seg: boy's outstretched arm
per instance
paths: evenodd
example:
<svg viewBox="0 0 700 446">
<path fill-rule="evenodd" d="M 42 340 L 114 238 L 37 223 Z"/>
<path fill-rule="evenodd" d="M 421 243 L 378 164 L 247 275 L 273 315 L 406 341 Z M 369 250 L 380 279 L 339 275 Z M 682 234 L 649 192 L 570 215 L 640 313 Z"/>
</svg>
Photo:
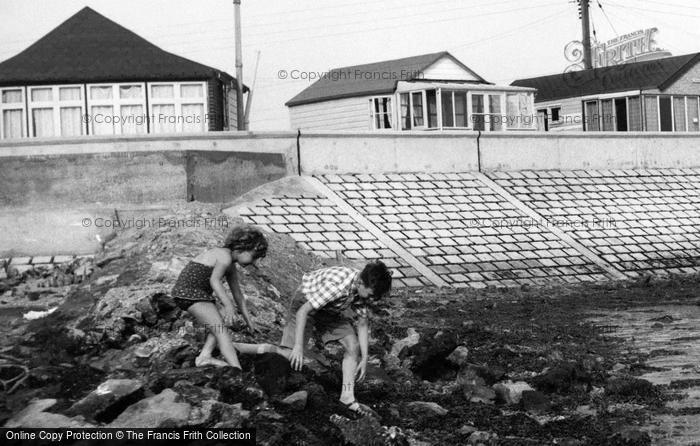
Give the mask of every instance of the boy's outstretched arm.
<svg viewBox="0 0 700 446">
<path fill-rule="evenodd" d="M 360 346 L 361 358 L 356 372 L 358 381 L 362 381 L 365 377 L 368 355 L 369 322 L 367 317 L 360 317 L 357 324 L 359 345 Z"/>
<path fill-rule="evenodd" d="M 309 302 L 306 302 L 297 310 L 296 315 L 295 340 L 294 346 L 291 353 L 290 358 L 291 365 L 294 370 L 301 370 L 303 363 L 304 335 L 308 314 L 313 308 Z"/>
<path fill-rule="evenodd" d="M 231 265 L 226 278 L 232 293 L 235 302 L 245 322 L 253 334 L 257 331 L 257 327 L 251 318 L 247 308 L 245 296 L 242 293 L 238 279 L 237 269 L 235 265 Z"/>
</svg>

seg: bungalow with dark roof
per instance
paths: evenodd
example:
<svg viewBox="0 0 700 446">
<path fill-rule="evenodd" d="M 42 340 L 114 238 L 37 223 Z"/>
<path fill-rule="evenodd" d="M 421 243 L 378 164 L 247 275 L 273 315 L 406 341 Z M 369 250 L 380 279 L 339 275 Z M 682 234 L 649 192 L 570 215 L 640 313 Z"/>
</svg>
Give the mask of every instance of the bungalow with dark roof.
<svg viewBox="0 0 700 446">
<path fill-rule="evenodd" d="M 0 139 L 30 137 L 196 132 L 222 130 L 236 127 L 235 79 L 226 73 L 167 52 L 86 6 L 25 50 L 0 64 Z"/>
<path fill-rule="evenodd" d="M 516 80 L 512 86 L 536 88 L 535 103 L 541 130 L 625 131 L 661 131 L 700 132 L 700 53 L 684 55 L 540 77 Z"/>
<path fill-rule="evenodd" d="M 527 87 L 497 86 L 488 82 L 449 53 L 441 52 L 400 59 L 334 69 L 320 75 L 318 80 L 286 103 L 289 110 L 292 128 L 307 130 L 388 131 L 415 130 L 478 130 L 482 131 L 531 130 L 536 129 L 533 95 L 536 89 Z"/>
</svg>

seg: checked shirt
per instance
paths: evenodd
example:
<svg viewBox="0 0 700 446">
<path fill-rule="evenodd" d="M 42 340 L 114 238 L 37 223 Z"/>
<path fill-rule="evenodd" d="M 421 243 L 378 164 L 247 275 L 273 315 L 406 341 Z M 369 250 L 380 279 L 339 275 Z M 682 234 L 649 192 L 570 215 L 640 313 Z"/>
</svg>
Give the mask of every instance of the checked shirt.
<svg viewBox="0 0 700 446">
<path fill-rule="evenodd" d="M 357 291 L 356 284 L 359 274 L 358 270 L 346 267 L 337 266 L 318 270 L 305 274 L 302 279 L 301 290 L 314 310 L 324 309 L 336 312 L 341 312 L 349 308 L 355 311 L 358 317 L 364 318 L 368 317 L 368 310 L 366 305 L 362 303 Z"/>
</svg>

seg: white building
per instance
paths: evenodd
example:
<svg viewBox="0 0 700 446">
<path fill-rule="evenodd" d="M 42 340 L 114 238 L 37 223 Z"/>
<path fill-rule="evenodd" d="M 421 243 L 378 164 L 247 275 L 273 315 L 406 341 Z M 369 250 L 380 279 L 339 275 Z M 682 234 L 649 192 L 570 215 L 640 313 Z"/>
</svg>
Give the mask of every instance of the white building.
<svg viewBox="0 0 700 446">
<path fill-rule="evenodd" d="M 537 124 L 534 109 L 534 88 L 492 85 L 446 51 L 406 58 L 334 69 L 286 103 L 290 113 L 291 128 L 314 131 L 333 130 L 358 131 L 445 130 L 479 130 L 483 131 L 534 130 Z"/>
</svg>

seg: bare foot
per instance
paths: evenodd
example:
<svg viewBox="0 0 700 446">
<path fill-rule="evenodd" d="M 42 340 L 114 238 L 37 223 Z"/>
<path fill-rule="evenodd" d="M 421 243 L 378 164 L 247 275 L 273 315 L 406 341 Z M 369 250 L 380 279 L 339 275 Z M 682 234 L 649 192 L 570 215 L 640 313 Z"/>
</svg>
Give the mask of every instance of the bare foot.
<svg viewBox="0 0 700 446">
<path fill-rule="evenodd" d="M 195 360 L 195 366 L 198 367 L 214 366 L 217 367 L 226 367 L 230 365 L 222 360 L 217 359 L 210 357 L 202 357 L 198 356 Z"/>
</svg>

